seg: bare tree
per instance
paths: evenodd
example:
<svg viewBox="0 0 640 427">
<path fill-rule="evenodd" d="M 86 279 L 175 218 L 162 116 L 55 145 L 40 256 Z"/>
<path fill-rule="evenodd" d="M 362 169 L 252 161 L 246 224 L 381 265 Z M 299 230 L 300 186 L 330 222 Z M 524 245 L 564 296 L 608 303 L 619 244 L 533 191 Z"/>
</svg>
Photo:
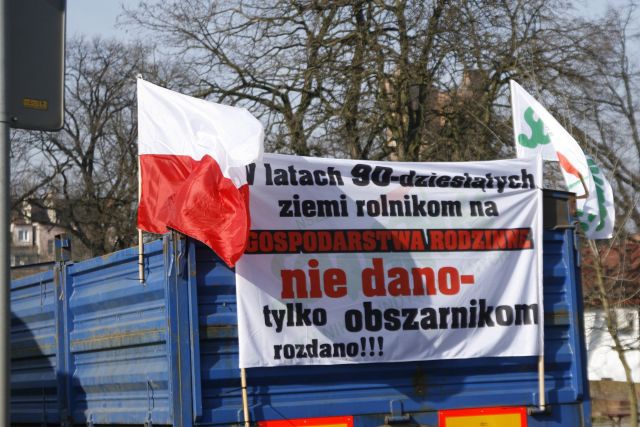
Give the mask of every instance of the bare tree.
<svg viewBox="0 0 640 427">
<path fill-rule="evenodd" d="M 322 70 L 332 52 L 329 29 L 333 29 L 339 6 L 313 7 L 311 3 L 282 0 L 248 3 L 242 1 L 216 2 L 191 0 L 182 2 L 143 3 L 130 16 L 133 21 L 152 30 L 175 49 L 171 54 L 180 54 L 200 75 L 199 90 L 194 94 L 201 97 L 213 97 L 217 101 L 234 104 L 239 102 L 266 119 L 271 144 L 277 149 L 307 155 L 315 152 L 311 142 L 314 131 L 318 124 L 309 112 L 318 101 L 323 87 Z"/>
<path fill-rule="evenodd" d="M 27 200 L 55 213 L 52 222 L 67 229 L 88 251 L 85 256 L 95 256 L 130 246 L 136 241 L 137 173 L 137 132 L 135 104 L 135 80 L 139 72 L 157 81 L 162 75 L 174 85 L 183 83 L 182 76 L 169 66 L 154 61 L 151 48 L 140 45 L 128 45 L 120 42 L 95 39 L 90 41 L 79 39 L 68 43 L 67 57 L 65 123 L 60 132 L 23 132 L 16 134 L 13 143 L 16 165 L 13 169 L 13 190 L 16 200 Z"/>
<path fill-rule="evenodd" d="M 616 187 L 616 202 L 620 212 L 630 215 L 630 226 L 637 230 L 640 226 L 640 207 L 638 196 L 640 192 L 640 131 L 638 126 L 640 78 L 640 64 L 631 50 L 634 40 L 638 40 L 639 26 L 633 27 L 634 17 L 638 17 L 634 5 L 622 10 L 610 10 L 596 35 L 585 48 L 589 68 L 591 72 L 578 87 L 580 91 L 577 100 L 583 111 L 582 117 L 578 117 L 577 123 L 588 131 L 585 141 L 604 168 L 610 172 Z"/>
<path fill-rule="evenodd" d="M 617 219 L 615 238 L 606 243 L 587 242 L 593 263 L 585 268 L 585 282 L 592 291 L 586 295 L 602 311 L 606 329 L 625 374 L 628 399 L 630 403 L 630 425 L 638 425 L 638 399 L 628 356 L 630 351 L 638 351 L 638 337 L 631 342 L 625 339 L 624 332 L 619 326 L 617 312 L 638 304 L 638 277 L 630 277 L 635 260 L 623 257 L 615 269 L 608 268 L 602 261 L 613 253 L 625 253 L 630 241 L 629 234 L 640 229 L 640 135 L 638 125 L 640 78 L 640 64 L 633 53 L 637 48 L 638 32 L 640 28 L 637 24 L 638 12 L 633 2 L 624 7 L 610 9 L 600 21 L 582 22 L 581 31 L 567 35 L 573 42 L 578 53 L 573 66 L 575 72 L 562 74 L 551 91 L 557 101 L 556 108 L 566 119 L 567 126 L 597 162 L 592 167 L 604 169 L 614 189 Z"/>
<path fill-rule="evenodd" d="M 11 134 L 10 152 L 11 170 L 11 209 L 16 212 L 20 212 L 25 202 L 42 195 L 46 188 L 53 183 L 64 166 L 55 159 L 47 159 L 38 148 L 38 138 L 36 133 L 14 129 Z"/>
<path fill-rule="evenodd" d="M 562 39 L 562 33 L 576 28 L 570 20 L 563 20 L 553 11 L 561 9 L 562 2 L 549 0 L 505 2 L 387 1 L 374 2 L 359 0 L 335 2 L 285 0 L 212 2 L 201 0 L 163 2 L 147 0 L 127 12 L 129 22 L 145 28 L 161 39 L 200 75 L 198 95 L 229 103 L 242 103 L 267 122 L 270 150 L 303 154 L 328 154 L 357 158 L 394 158 L 400 160 L 455 160 L 493 158 L 513 152 L 504 106 L 506 86 L 510 77 L 535 74 L 551 82 L 573 57 L 572 41 Z"/>
</svg>

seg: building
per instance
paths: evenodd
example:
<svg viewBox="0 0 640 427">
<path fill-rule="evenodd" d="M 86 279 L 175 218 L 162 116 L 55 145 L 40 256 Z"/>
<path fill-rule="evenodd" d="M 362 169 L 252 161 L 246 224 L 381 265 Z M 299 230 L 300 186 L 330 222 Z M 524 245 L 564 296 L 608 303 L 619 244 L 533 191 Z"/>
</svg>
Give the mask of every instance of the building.
<svg viewBox="0 0 640 427">
<path fill-rule="evenodd" d="M 43 208 L 37 204 L 29 202 L 24 202 L 12 212 L 10 225 L 11 241 L 10 253 L 11 251 L 10 263 L 13 276 L 14 270 L 24 270 L 19 275 L 29 274 L 38 271 L 27 267 L 54 261 L 54 239 L 56 235 L 64 233 L 64 229 L 55 224 L 55 212 L 51 209 Z"/>
</svg>

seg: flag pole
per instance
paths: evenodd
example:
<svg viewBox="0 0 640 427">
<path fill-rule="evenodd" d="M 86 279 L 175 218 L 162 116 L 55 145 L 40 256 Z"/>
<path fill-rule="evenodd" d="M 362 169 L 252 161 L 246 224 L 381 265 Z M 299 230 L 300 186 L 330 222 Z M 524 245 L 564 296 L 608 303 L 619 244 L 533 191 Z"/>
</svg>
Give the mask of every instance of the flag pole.
<svg viewBox="0 0 640 427">
<path fill-rule="evenodd" d="M 250 420 L 248 404 L 247 385 L 246 376 L 246 372 L 245 368 L 241 368 L 241 378 L 242 400 L 245 427 L 250 427 Z"/>
<path fill-rule="evenodd" d="M 585 192 L 583 195 L 574 197 L 577 199 L 587 199 L 589 196 L 589 191 L 587 186 L 582 175 L 582 174 L 579 173 L 578 176 L 581 183 Z"/>
<path fill-rule="evenodd" d="M 140 284 L 144 284 L 145 280 L 144 269 L 144 249 L 143 234 L 143 230 L 138 227 L 138 279 Z M 137 161 L 138 171 L 137 170 L 138 186 L 138 206 L 141 199 L 141 168 L 140 157 L 138 153 Z M 138 79 L 142 79 L 142 74 L 137 74 L 136 79 L 136 83 Z"/>
<path fill-rule="evenodd" d="M 144 284 L 145 279 L 144 272 L 144 252 L 143 233 L 141 229 L 138 229 L 138 277 L 140 284 Z"/>
<path fill-rule="evenodd" d="M 539 402 L 538 411 L 542 413 L 546 412 L 545 379 L 545 373 L 544 356 L 545 352 L 544 341 L 544 329 L 543 278 L 543 252 L 542 254 L 544 220 L 542 215 L 543 209 L 543 189 L 538 187 L 538 200 L 537 229 L 538 229 L 536 238 L 538 242 L 540 250 L 537 257 L 538 283 L 538 298 L 540 306 L 540 313 L 541 318 L 540 322 L 541 326 L 539 332 L 539 343 L 541 350 L 538 359 L 538 386 Z M 537 152 L 537 173 L 540 178 L 540 183 L 542 184 L 542 180 L 544 168 L 542 155 L 540 151 Z"/>
<path fill-rule="evenodd" d="M 145 280 L 144 269 L 144 250 L 143 233 L 142 229 L 138 228 L 138 279 L 140 284 L 144 284 Z M 140 158 L 138 154 L 138 201 L 140 204 L 141 196 L 141 169 Z"/>
<path fill-rule="evenodd" d="M 538 371 L 539 393 L 539 410 L 543 413 L 546 409 L 545 382 L 545 374 L 544 357 L 544 353 L 538 357 Z"/>
</svg>

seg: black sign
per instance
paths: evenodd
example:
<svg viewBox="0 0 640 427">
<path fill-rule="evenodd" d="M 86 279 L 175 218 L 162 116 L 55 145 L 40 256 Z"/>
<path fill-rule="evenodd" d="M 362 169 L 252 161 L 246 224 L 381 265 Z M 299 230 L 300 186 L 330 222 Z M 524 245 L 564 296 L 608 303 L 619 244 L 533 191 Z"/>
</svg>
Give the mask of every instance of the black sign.
<svg viewBox="0 0 640 427">
<path fill-rule="evenodd" d="M 9 0 L 7 4 L 7 78 L 8 110 L 11 127 L 25 129 L 48 130 L 57 130 L 62 127 L 64 116 L 64 59 L 65 37 L 65 18 L 66 0 Z"/>
</svg>

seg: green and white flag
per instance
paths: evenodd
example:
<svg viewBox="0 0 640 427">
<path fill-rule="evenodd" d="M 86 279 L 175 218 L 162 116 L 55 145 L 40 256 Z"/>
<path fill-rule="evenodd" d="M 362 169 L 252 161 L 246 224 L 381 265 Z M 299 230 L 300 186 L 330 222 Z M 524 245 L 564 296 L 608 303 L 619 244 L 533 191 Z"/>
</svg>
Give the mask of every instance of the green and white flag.
<svg viewBox="0 0 640 427">
<path fill-rule="evenodd" d="M 580 225 L 588 238 L 593 239 L 606 239 L 612 237 L 615 218 L 615 212 L 613 194 L 611 186 L 605 177 L 602 171 L 590 156 L 586 156 L 590 168 L 591 176 L 595 190 L 595 194 L 588 197 L 582 210 L 578 208 L 577 215 Z"/>
<path fill-rule="evenodd" d="M 546 109 L 517 83 L 513 79 L 510 83 L 514 134 L 517 154 L 518 158 L 534 157 L 540 154 L 544 160 L 559 161 L 568 190 L 576 193 L 577 215 L 587 238 L 594 239 L 604 239 L 612 237 L 615 217 L 612 189 L 602 172 L 593 159 L 585 155 L 577 142 Z"/>
</svg>

